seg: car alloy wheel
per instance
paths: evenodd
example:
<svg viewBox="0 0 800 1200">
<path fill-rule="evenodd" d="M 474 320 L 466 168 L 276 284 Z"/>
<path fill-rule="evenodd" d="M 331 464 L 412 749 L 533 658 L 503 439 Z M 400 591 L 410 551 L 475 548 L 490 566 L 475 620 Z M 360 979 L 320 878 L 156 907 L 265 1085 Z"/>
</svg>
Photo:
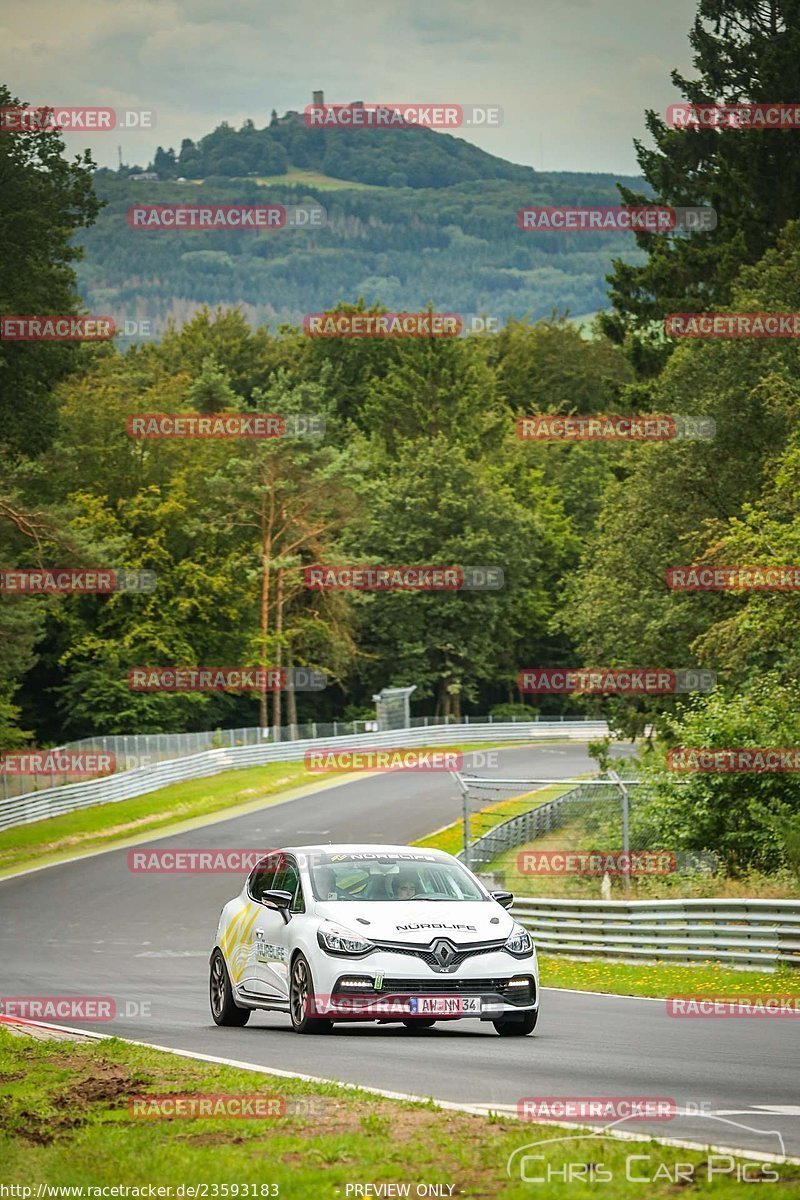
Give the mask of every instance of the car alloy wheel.
<svg viewBox="0 0 800 1200">
<path fill-rule="evenodd" d="M 313 1017 L 309 1015 L 314 994 L 313 980 L 308 963 L 302 954 L 298 954 L 292 965 L 290 976 L 289 997 L 290 1014 L 294 1031 L 300 1033 L 325 1033 L 331 1031 L 332 1023 L 330 1019 Z"/>
<path fill-rule="evenodd" d="M 221 952 L 217 947 L 212 954 L 210 971 L 209 994 L 212 1017 L 217 1025 L 243 1027 L 249 1020 L 252 1010 L 248 1008 L 242 1008 L 236 1005 L 228 972 Z"/>
</svg>

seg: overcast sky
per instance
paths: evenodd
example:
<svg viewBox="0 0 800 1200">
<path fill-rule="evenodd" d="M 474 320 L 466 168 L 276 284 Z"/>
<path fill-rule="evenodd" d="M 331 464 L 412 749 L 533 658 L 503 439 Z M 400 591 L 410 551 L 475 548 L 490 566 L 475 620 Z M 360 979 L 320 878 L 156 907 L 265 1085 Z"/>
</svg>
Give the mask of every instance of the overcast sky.
<svg viewBox="0 0 800 1200">
<path fill-rule="evenodd" d="M 183 137 L 199 138 L 225 119 L 236 127 L 249 117 L 260 127 L 268 122 L 270 110 L 303 109 L 315 88 L 324 90 L 326 102 L 366 101 L 439 102 L 498 105 L 504 110 L 502 126 L 462 134 L 491 153 L 541 169 L 636 173 L 632 139 L 644 134 L 644 108 L 662 109 L 679 98 L 668 80 L 673 66 L 692 74 L 687 36 L 696 8 L 695 0 L 664 5 L 655 0 L 425 0 L 287 0 L 237 0 L 227 9 L 221 0 L 8 0 L 0 9 L 0 77 L 23 101 L 67 105 L 97 105 L 156 110 L 156 131 L 67 136 L 68 148 L 90 146 L 99 165 L 116 166 L 119 142 L 126 162 L 149 162 L 157 144 L 178 148 Z"/>
</svg>

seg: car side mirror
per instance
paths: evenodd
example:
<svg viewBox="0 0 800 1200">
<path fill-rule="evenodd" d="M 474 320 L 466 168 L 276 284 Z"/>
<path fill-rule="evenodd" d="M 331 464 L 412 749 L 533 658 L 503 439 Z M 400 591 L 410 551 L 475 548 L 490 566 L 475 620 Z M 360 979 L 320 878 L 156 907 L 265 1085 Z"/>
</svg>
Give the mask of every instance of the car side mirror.
<svg viewBox="0 0 800 1200">
<path fill-rule="evenodd" d="M 513 903 L 514 898 L 512 893 L 508 891 L 493 891 L 491 894 L 492 898 L 505 909 L 510 909 Z"/>
<path fill-rule="evenodd" d="M 261 898 L 263 902 L 276 908 L 280 911 L 286 923 L 288 924 L 289 918 L 289 909 L 293 899 L 293 894 L 287 891 L 275 889 L 268 889 L 263 892 Z"/>
</svg>

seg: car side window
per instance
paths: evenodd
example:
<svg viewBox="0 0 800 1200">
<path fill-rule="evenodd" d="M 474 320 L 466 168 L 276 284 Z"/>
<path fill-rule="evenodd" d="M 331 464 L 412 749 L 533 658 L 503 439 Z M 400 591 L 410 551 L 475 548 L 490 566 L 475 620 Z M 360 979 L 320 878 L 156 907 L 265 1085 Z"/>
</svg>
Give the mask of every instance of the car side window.
<svg viewBox="0 0 800 1200">
<path fill-rule="evenodd" d="M 299 872 L 294 863 L 287 861 L 283 867 L 276 872 L 274 881 L 271 886 L 275 890 L 290 892 L 293 898 L 290 907 L 290 912 L 304 912 L 305 908 Z"/>
<path fill-rule="evenodd" d="M 274 887 L 274 880 L 276 875 L 281 873 L 274 864 L 261 865 L 254 870 L 249 881 L 249 891 L 254 900 L 260 901 L 263 899 L 264 893 Z"/>
</svg>

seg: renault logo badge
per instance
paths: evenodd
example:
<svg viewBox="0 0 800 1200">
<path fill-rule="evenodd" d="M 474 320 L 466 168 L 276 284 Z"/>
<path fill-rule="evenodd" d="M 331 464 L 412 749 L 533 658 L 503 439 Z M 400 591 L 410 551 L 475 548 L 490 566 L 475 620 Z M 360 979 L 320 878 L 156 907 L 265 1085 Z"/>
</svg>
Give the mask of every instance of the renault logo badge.
<svg viewBox="0 0 800 1200">
<path fill-rule="evenodd" d="M 451 942 L 445 939 L 437 939 L 432 946 L 432 952 L 438 963 L 440 971 L 448 971 L 451 967 L 456 957 L 456 949 Z"/>
</svg>

